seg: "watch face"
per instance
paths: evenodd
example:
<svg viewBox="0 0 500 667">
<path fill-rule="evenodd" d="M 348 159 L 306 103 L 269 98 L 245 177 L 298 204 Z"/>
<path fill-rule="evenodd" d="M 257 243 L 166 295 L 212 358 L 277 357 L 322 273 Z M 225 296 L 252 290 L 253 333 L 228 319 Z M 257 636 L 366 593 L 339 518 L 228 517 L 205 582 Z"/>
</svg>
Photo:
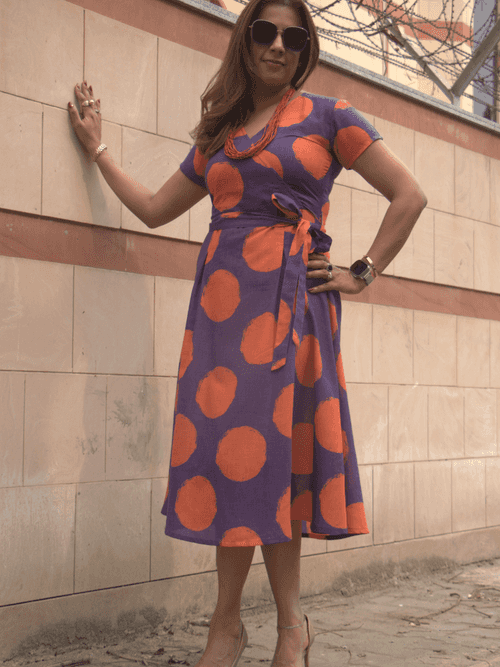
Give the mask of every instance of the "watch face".
<svg viewBox="0 0 500 667">
<path fill-rule="evenodd" d="M 366 263 L 361 260 L 357 260 L 350 268 L 351 272 L 357 276 L 360 276 L 368 267 L 367 263 Z"/>
</svg>

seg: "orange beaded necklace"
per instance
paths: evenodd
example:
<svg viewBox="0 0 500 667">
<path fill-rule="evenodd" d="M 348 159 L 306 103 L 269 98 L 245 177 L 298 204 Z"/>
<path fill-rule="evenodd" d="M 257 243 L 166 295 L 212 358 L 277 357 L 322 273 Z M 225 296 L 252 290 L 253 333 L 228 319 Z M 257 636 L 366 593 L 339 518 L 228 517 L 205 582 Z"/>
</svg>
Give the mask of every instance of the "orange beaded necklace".
<svg viewBox="0 0 500 667">
<path fill-rule="evenodd" d="M 253 144 L 247 149 L 243 151 L 238 151 L 234 144 L 234 137 L 237 131 L 236 128 L 231 131 L 225 142 L 224 151 L 226 156 L 233 159 L 242 159 L 254 156 L 261 152 L 274 138 L 276 135 L 281 116 L 288 102 L 296 91 L 292 87 L 283 97 L 275 110 L 273 115 L 267 124 L 264 132 L 260 140 Z"/>
</svg>

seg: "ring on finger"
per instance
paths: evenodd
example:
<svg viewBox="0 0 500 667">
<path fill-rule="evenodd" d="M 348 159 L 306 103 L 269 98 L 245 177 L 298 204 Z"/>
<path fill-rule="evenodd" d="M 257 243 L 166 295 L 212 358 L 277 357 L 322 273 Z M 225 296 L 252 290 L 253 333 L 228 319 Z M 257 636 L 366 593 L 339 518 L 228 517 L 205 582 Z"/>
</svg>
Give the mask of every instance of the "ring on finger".
<svg viewBox="0 0 500 667">
<path fill-rule="evenodd" d="M 331 281 L 333 277 L 333 275 L 331 271 L 329 271 L 327 275 L 327 281 Z"/>
<path fill-rule="evenodd" d="M 88 100 L 85 100 L 82 104 L 81 106 L 84 107 L 89 106 L 94 104 L 96 102 L 92 99 Z"/>
</svg>

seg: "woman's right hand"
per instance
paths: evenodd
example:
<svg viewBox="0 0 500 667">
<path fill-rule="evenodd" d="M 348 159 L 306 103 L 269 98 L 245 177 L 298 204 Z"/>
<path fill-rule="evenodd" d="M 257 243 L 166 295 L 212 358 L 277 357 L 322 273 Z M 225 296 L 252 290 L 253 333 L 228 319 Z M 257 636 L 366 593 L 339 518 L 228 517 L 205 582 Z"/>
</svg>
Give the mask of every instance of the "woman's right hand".
<svg viewBox="0 0 500 667">
<path fill-rule="evenodd" d="M 101 125 L 100 100 L 95 100 L 92 88 L 92 86 L 88 86 L 86 82 L 82 82 L 82 85 L 75 85 L 75 93 L 80 111 L 70 102 L 68 106 L 71 124 L 82 147 L 89 155 L 93 155 L 95 151 L 101 143 Z M 88 105 L 82 106 L 86 100 L 94 102 Z"/>
</svg>

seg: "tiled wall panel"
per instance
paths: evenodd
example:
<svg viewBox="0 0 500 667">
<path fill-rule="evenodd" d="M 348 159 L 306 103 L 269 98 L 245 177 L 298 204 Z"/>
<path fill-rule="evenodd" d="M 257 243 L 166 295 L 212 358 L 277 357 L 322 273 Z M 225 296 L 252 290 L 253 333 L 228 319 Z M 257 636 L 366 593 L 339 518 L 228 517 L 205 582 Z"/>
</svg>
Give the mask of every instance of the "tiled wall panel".
<svg viewBox="0 0 500 667">
<path fill-rule="evenodd" d="M 0 377 L 0 403 L 2 407 L 0 411 L 0 487 L 21 486 L 23 482 L 23 425 L 25 378 L 24 373 L 15 373 L 1 372 Z"/>
<path fill-rule="evenodd" d="M 448 459 L 459 458 L 465 456 L 464 441 L 464 389 L 453 387 L 429 387 L 429 401 L 428 405 L 429 423 L 429 459 Z"/>
<path fill-rule="evenodd" d="M 434 211 L 435 279 L 437 283 L 462 287 L 472 289 L 474 285 L 474 252 L 474 222 L 468 219 L 439 211 Z"/>
<path fill-rule="evenodd" d="M 427 207 L 420 216 L 408 239 L 402 249 L 393 261 L 394 273 L 397 276 L 417 280 L 429 282 L 434 282 L 434 259 L 435 255 L 434 244 L 434 211 Z"/>
<path fill-rule="evenodd" d="M 155 375 L 177 376 L 181 349 L 186 323 L 188 309 L 193 283 L 189 281 L 168 278 L 156 277 L 155 282 Z"/>
<path fill-rule="evenodd" d="M 428 456 L 427 440 L 428 436 L 427 422 L 428 396 L 428 387 L 415 385 L 409 386 L 394 385 L 389 387 L 389 460 L 393 462 L 426 460 Z"/>
<path fill-rule="evenodd" d="M 485 222 L 490 222 L 490 180 L 489 176 L 490 158 L 456 145 L 455 150 L 455 211 L 457 215 Z"/>
<path fill-rule="evenodd" d="M 490 194 L 490 222 L 495 225 L 500 226 L 500 191 L 498 185 L 500 182 L 500 160 L 498 159 L 490 158 L 490 188 L 489 186 Z"/>
<path fill-rule="evenodd" d="M 496 293 L 500 293 L 500 278 L 496 266 L 500 251 L 500 226 L 478 222 L 474 222 L 474 289 Z M 497 181 L 496 187 L 499 188 L 500 181 Z"/>
<path fill-rule="evenodd" d="M 497 428 L 497 389 L 486 389 L 466 388 L 465 393 L 465 455 L 469 457 L 494 456 L 498 455 Z"/>
<path fill-rule="evenodd" d="M 487 320 L 464 317 L 457 317 L 457 349 L 459 353 L 457 357 L 457 385 L 468 387 L 490 387 L 489 373 L 490 367 L 490 345 L 489 336 L 490 328 Z"/>
<path fill-rule="evenodd" d="M 0 489 L 0 523 L 2 527 L 2 547 L 0 551 L 0 570 L 3 574 L 0 583 L 0 606 L 73 593 L 75 501 L 75 485 L 58 486 L 17 487 Z"/>
<path fill-rule="evenodd" d="M 452 315 L 422 311 L 414 311 L 414 382 L 421 384 L 450 385 L 456 385 L 457 370 L 457 318 Z"/>
<path fill-rule="evenodd" d="M 412 539 L 414 538 L 414 476 L 413 463 L 394 463 L 374 466 L 374 521 L 373 534 L 374 544 L 380 544 Z"/>
<path fill-rule="evenodd" d="M 347 390 L 353 433 L 357 457 L 359 464 L 382 463 L 388 461 L 388 430 L 389 420 L 388 387 L 384 385 L 357 383 L 347 383 Z"/>
<path fill-rule="evenodd" d="M 452 492 L 451 461 L 437 461 L 435 462 L 420 462 L 415 464 L 415 537 L 426 537 L 430 535 L 437 535 L 451 532 L 452 524 L 452 505 L 451 501 Z"/>
<path fill-rule="evenodd" d="M 486 472 L 486 459 L 464 459 L 452 461 L 452 526 L 454 532 L 477 529 L 486 526 L 485 486 Z"/>
<path fill-rule="evenodd" d="M 353 263 L 351 248 L 351 201 L 352 191 L 351 189 L 340 185 L 334 184 L 329 200 L 330 204 L 329 213 L 325 224 L 327 233 L 331 236 L 332 242 L 330 253 L 331 262 L 337 265 L 347 267 Z"/>
<path fill-rule="evenodd" d="M 435 210 L 455 214 L 455 146 L 439 139 L 425 135 L 419 132 L 415 132 L 415 175 L 428 199 L 428 206 Z M 434 159 L 439 154 L 439 160 Z"/>
<path fill-rule="evenodd" d="M 373 381 L 379 383 L 413 384 L 413 311 L 377 305 L 373 307 L 373 349 L 377 352 L 373 356 Z"/>
</svg>

